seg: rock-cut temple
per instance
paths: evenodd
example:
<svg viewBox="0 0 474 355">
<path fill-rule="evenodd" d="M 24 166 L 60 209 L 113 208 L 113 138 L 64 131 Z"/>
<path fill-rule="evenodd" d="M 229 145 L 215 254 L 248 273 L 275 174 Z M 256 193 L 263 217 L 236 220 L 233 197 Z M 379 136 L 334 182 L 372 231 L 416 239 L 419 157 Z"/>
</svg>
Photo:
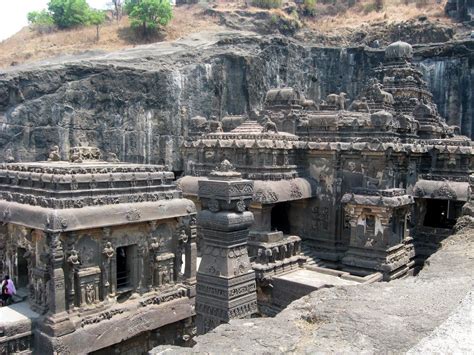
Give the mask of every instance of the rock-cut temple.
<svg viewBox="0 0 474 355">
<path fill-rule="evenodd" d="M 451 234 L 460 215 L 474 216 L 472 205 L 474 186 L 472 141 L 440 116 L 419 70 L 412 62 L 412 46 L 401 41 L 386 47 L 384 63 L 374 69 L 374 76 L 356 98 L 349 99 L 345 93 L 331 94 L 319 102 L 307 99 L 297 88 L 284 87 L 268 90 L 263 108 L 246 116 L 230 116 L 219 119 L 192 118 L 180 153 L 186 166 L 179 180 L 162 166 L 122 163 L 112 154 L 104 160 L 99 149 L 92 147 L 73 147 L 64 161 L 57 147 L 52 149 L 48 162 L 5 162 L 0 169 L 0 274 L 9 274 L 19 288 L 12 308 L 23 315 L 5 323 L 0 330 L 0 353 L 141 353 L 159 344 L 189 344 L 195 334 L 203 334 L 232 319 L 275 315 L 297 298 L 324 287 L 382 282 L 415 275 L 444 238 Z"/>
</svg>

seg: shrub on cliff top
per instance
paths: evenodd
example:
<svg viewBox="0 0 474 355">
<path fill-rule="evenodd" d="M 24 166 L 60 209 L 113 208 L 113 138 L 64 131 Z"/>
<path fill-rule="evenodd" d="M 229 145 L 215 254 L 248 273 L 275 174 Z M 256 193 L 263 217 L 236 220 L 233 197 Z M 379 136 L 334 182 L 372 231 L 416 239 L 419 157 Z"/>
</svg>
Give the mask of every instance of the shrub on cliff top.
<svg viewBox="0 0 474 355">
<path fill-rule="evenodd" d="M 315 16 L 316 14 L 316 6 L 317 0 L 304 0 L 303 3 L 303 11 L 304 15 L 311 16 Z"/>
<path fill-rule="evenodd" d="M 40 33 L 47 33 L 53 31 L 55 27 L 54 21 L 50 13 L 46 9 L 41 11 L 32 11 L 27 14 L 27 18 L 28 22 L 33 29 Z"/>
<path fill-rule="evenodd" d="M 251 0 L 251 5 L 257 7 L 267 9 L 280 8 L 282 5 L 282 0 Z"/>
</svg>

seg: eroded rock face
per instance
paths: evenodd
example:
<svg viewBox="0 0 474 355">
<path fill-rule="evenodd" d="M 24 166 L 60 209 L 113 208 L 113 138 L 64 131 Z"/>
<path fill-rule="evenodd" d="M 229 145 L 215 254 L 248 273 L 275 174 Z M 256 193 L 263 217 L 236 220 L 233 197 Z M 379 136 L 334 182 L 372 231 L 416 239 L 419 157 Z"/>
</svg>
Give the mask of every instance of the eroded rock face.
<svg viewBox="0 0 474 355">
<path fill-rule="evenodd" d="M 363 88 L 370 73 L 383 59 L 383 50 L 358 48 L 328 48 L 310 47 L 289 39 L 230 33 L 216 35 L 200 34 L 176 42 L 150 45 L 105 55 L 98 54 L 41 63 L 0 74 L 0 153 L 4 156 L 7 149 L 11 149 L 14 158 L 21 161 L 46 159 L 50 145 L 58 145 L 63 152 L 76 145 L 93 145 L 117 155 L 122 161 L 167 164 L 174 170 L 183 170 L 179 148 L 188 131 L 193 116 L 216 116 L 219 120 L 228 115 L 244 115 L 262 108 L 265 93 L 272 87 L 293 86 L 303 91 L 307 99 L 318 101 L 331 92 L 346 92 L 351 99 Z M 472 42 L 415 48 L 415 61 L 421 63 L 440 110 L 451 125 L 460 125 L 463 134 L 473 137 L 472 105 L 473 70 L 468 48 Z"/>
</svg>

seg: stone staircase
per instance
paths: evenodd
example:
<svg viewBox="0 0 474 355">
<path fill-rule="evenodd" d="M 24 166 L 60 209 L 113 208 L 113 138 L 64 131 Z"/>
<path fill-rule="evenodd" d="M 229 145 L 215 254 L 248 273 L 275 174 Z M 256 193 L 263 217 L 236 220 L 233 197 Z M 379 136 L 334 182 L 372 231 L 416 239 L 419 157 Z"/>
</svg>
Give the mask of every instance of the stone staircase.
<svg viewBox="0 0 474 355">
<path fill-rule="evenodd" d="M 311 266 L 326 267 L 327 265 L 317 257 L 314 251 L 311 247 L 306 244 L 303 243 L 302 246 L 301 250 L 301 254 L 305 256 L 306 257 L 306 261 L 305 265 L 307 266 Z"/>
<path fill-rule="evenodd" d="M 28 296 L 28 292 L 27 288 L 19 288 L 21 289 L 17 289 L 17 293 L 13 296 L 13 303 L 17 303 L 22 302 L 26 300 Z"/>
</svg>

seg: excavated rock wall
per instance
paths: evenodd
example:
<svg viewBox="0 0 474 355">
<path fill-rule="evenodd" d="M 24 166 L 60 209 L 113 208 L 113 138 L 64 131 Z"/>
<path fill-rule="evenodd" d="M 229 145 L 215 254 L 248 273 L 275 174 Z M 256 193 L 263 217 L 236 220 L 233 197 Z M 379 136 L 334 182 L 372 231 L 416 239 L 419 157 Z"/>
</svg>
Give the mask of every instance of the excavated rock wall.
<svg viewBox="0 0 474 355">
<path fill-rule="evenodd" d="M 295 86 L 303 90 L 308 98 L 318 100 L 330 93 L 344 91 L 352 99 L 363 88 L 373 68 L 383 60 L 383 50 L 363 48 L 330 48 L 310 47 L 285 38 L 228 33 L 216 35 L 198 35 L 177 42 L 149 45 L 111 54 L 86 55 L 23 67 L 0 74 L 0 153 L 10 148 L 18 161 L 45 159 L 49 148 L 58 143 L 65 157 L 69 147 L 84 144 L 95 145 L 107 152 L 115 152 L 122 161 L 169 164 L 173 170 L 181 170 L 179 147 L 183 138 L 187 134 L 189 119 L 197 115 L 206 116 L 215 115 L 221 118 L 227 114 L 244 114 L 261 108 L 267 89 L 279 86 Z M 466 135 L 474 136 L 472 108 L 473 66 L 473 42 L 459 44 L 446 44 L 427 48 L 420 47 L 417 53 L 440 110 L 448 119 L 449 124 L 459 124 Z"/>
</svg>

